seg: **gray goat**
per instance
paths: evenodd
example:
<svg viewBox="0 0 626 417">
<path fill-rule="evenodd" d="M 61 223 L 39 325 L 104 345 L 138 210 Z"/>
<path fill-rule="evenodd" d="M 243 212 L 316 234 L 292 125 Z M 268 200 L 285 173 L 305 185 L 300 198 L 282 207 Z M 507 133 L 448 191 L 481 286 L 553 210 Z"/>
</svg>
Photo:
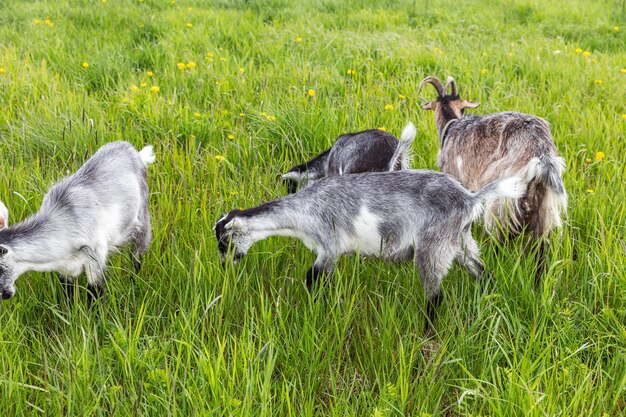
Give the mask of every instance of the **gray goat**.
<svg viewBox="0 0 626 417">
<path fill-rule="evenodd" d="M 102 291 L 103 274 L 108 254 L 113 250 L 129 242 L 133 242 L 132 259 L 137 272 L 140 267 L 140 259 L 147 250 L 152 238 L 150 216 L 148 209 L 148 190 L 146 168 L 155 158 L 151 146 L 147 146 L 139 152 L 127 142 L 118 141 L 103 146 L 74 174 L 63 179 L 51 188 L 45 196 L 39 211 L 21 223 L 8 227 L 8 210 L 0 210 L 3 225 L 0 231 L 0 296 L 5 299 L 13 296 L 15 292 L 15 282 L 20 275 L 28 271 L 58 272 L 66 284 L 85 271 L 88 281 L 90 297 L 98 296 Z"/>
<path fill-rule="evenodd" d="M 410 121 L 402 132 L 400 140 L 388 133 L 377 129 L 345 134 L 338 137 L 332 147 L 307 162 L 293 167 L 286 173 L 282 177 L 290 193 L 296 192 L 299 184 L 307 186 L 323 177 L 335 175 L 342 175 L 354 173 L 391 171 L 410 168 L 410 150 L 416 135 L 416 128 Z"/>
<path fill-rule="evenodd" d="M 255 242 L 274 235 L 295 237 L 303 242 L 305 246 L 317 254 L 317 258 L 306 276 L 309 288 L 322 273 L 330 274 L 337 258 L 344 254 L 358 252 L 364 255 L 380 257 L 396 261 L 413 260 L 419 271 L 428 302 L 428 319 L 432 323 L 435 308 L 441 301 L 440 284 L 455 258 L 475 277 L 481 276 L 483 269 L 477 244 L 471 234 L 471 223 L 481 215 L 484 204 L 499 198 L 519 198 L 525 191 L 523 182 L 516 178 L 494 181 L 476 193 L 469 192 L 453 177 L 443 173 L 421 170 L 403 170 L 392 172 L 370 173 L 327 177 L 297 193 L 245 210 L 233 210 L 219 220 L 215 227 L 219 251 L 224 263 L 230 246 L 235 261 L 244 256 Z"/>
<path fill-rule="evenodd" d="M 514 236 L 525 230 L 540 242 L 538 276 L 543 270 L 545 243 L 543 239 L 552 229 L 562 227 L 561 216 L 567 205 L 567 194 L 561 177 L 565 166 L 563 158 L 559 157 L 547 121 L 537 116 L 513 112 L 504 112 L 481 116 L 463 116 L 464 108 L 477 108 L 481 104 L 464 100 L 459 97 L 455 80 L 449 76 L 445 87 L 437 78 L 430 76 L 421 81 L 419 92 L 426 83 L 434 86 L 438 94 L 437 100 L 421 105 L 424 109 L 433 110 L 438 131 L 440 149 L 438 161 L 441 170 L 456 177 L 468 190 L 474 191 L 497 179 L 518 176 L 526 183 L 527 192 L 516 201 L 501 199 L 492 202 L 485 211 L 484 222 L 486 230 L 498 233 L 495 225 L 500 224 L 509 235 Z"/>
</svg>

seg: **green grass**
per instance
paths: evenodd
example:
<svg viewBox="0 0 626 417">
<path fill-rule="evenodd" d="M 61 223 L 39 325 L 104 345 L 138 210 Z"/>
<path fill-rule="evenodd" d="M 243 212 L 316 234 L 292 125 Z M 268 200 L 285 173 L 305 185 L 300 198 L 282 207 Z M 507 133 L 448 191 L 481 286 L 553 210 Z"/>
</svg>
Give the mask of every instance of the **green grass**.
<svg viewBox="0 0 626 417">
<path fill-rule="evenodd" d="M 292 1 L 288 0 L 144 1 L 30 1 L 0 0 L 0 154 L 0 199 L 10 207 L 12 223 L 36 211 L 48 186 L 79 167 L 103 143 L 123 139 L 137 145 L 154 144 L 158 160 L 149 170 L 154 240 L 141 272 L 135 276 L 126 252 L 112 257 L 107 272 L 107 296 L 88 310 L 84 278 L 72 301 L 65 298 L 54 274 L 30 273 L 18 279 L 16 298 L 0 303 L 0 408 L 2 415 L 353 416 L 626 416 L 626 103 L 626 19 L 624 1 L 437 1 L 428 0 Z M 324 149 L 342 132 L 382 127 L 397 135 L 409 119 L 418 127 L 413 166 L 436 169 L 437 142 L 433 116 L 419 107 L 434 96 L 431 88 L 417 94 L 418 83 L 425 75 L 456 76 L 463 98 L 483 102 L 476 114 L 512 110 L 536 114 L 550 121 L 559 152 L 567 159 L 568 215 L 562 237 L 554 236 L 547 275 L 538 289 L 532 283 L 534 264 L 517 241 L 501 249 L 477 228 L 485 265 L 495 273 L 492 282 L 476 283 L 462 268 L 454 267 L 442 287 L 445 294 L 433 340 L 423 338 L 424 299 L 418 273 L 410 266 L 354 257 L 342 258 L 331 283 L 312 296 L 302 283 L 314 256 L 298 242 L 280 237 L 258 243 L 240 265 L 221 268 L 212 227 L 224 212 L 285 195 L 276 175 Z M 192 62 L 196 68 L 180 70 L 176 64 Z"/>
</svg>

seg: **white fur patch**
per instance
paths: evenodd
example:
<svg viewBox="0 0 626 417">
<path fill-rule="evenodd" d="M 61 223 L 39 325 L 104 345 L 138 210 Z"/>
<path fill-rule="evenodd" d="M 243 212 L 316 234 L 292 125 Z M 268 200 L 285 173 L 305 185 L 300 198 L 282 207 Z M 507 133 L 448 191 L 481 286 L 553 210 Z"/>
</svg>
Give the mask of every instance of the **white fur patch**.
<svg viewBox="0 0 626 417">
<path fill-rule="evenodd" d="M 144 147 L 139 153 L 141 159 L 143 163 L 146 167 L 155 161 L 155 155 L 153 151 L 153 147 L 151 145 L 147 145 L 149 146 Z"/>
<path fill-rule="evenodd" d="M 462 171 L 463 162 L 461 157 L 459 156 L 458 155 L 456 159 L 457 169 L 459 173 Z"/>
<path fill-rule="evenodd" d="M 353 222 L 355 237 L 354 241 L 349 245 L 351 251 L 357 251 L 363 254 L 372 255 L 379 255 L 381 252 L 381 238 L 378 227 L 381 218 L 370 212 L 364 205 Z"/>
</svg>

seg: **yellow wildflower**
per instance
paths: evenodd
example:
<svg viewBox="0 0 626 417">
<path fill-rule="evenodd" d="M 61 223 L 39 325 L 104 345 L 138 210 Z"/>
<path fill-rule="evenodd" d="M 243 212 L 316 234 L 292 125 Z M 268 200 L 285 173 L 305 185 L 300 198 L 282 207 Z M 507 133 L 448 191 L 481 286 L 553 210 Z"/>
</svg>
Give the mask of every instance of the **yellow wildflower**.
<svg viewBox="0 0 626 417">
<path fill-rule="evenodd" d="M 159 92 L 160 90 L 160 88 L 158 86 L 154 85 L 150 88 L 150 92 L 155 93 Z"/>
<path fill-rule="evenodd" d="M 597 79 L 593 82 L 596 84 L 601 84 L 604 82 L 600 79 Z"/>
<path fill-rule="evenodd" d="M 310 97 L 314 97 L 316 93 L 314 89 L 310 89 L 308 90 L 308 94 Z"/>
<path fill-rule="evenodd" d="M 3 67 L 0 67 L 0 74 L 7 72 L 5 71 L 7 70 Z"/>
<path fill-rule="evenodd" d="M 41 22 L 41 20 L 37 18 L 38 19 L 34 19 L 34 24 L 40 24 Z"/>
<path fill-rule="evenodd" d="M 194 25 L 190 22 L 188 22 L 187 24 L 186 22 L 186 27 L 188 28 L 192 28 L 193 26 Z"/>
<path fill-rule="evenodd" d="M 106 1 L 108 0 L 101 0 L 101 1 L 103 4 L 108 2 Z"/>
<path fill-rule="evenodd" d="M 44 23 L 50 27 L 53 27 L 54 25 L 54 24 L 50 19 L 46 18 L 44 21 Z"/>
<path fill-rule="evenodd" d="M 439 48 L 435 47 L 434 50 L 434 52 L 439 54 L 442 55 L 443 53 L 443 51 Z"/>
<path fill-rule="evenodd" d="M 622 118 L 626 120 L 626 113 L 623 113 L 622 116 Z"/>
<path fill-rule="evenodd" d="M 592 53 L 589 51 L 584 51 L 583 54 L 586 58 L 587 57 L 591 56 Z"/>
<path fill-rule="evenodd" d="M 244 117 L 245 115 L 245 113 L 241 112 L 243 113 L 239 113 L 240 118 L 241 117 Z"/>
<path fill-rule="evenodd" d="M 151 71 L 147 71 L 146 75 L 149 77 L 155 76 L 153 75 L 155 74 Z"/>
<path fill-rule="evenodd" d="M 135 85 L 131 85 L 130 87 L 131 91 L 135 92 L 139 92 L 141 90 Z"/>
<path fill-rule="evenodd" d="M 302 38 L 298 36 L 298 37 L 295 38 L 295 42 L 298 43 L 300 43 L 302 40 Z"/>
<path fill-rule="evenodd" d="M 185 63 L 180 62 L 176 64 L 178 65 L 177 66 L 179 70 L 184 70 L 186 66 Z"/>
<path fill-rule="evenodd" d="M 613 29 L 615 31 L 619 31 L 620 30 L 619 26 L 614 26 Z"/>
<path fill-rule="evenodd" d="M 242 75 L 245 71 L 246 70 L 242 67 L 241 68 L 240 66 L 239 71 Z"/>
<path fill-rule="evenodd" d="M 482 69 L 481 72 L 482 75 L 486 75 L 488 72 L 488 70 L 486 69 Z"/>
<path fill-rule="evenodd" d="M 89 63 L 85 61 L 86 62 L 84 62 L 81 64 L 84 69 L 85 67 L 85 69 L 89 67 Z"/>
<path fill-rule="evenodd" d="M 265 112 L 261 112 L 260 114 L 262 117 L 266 117 L 269 115 Z"/>
<path fill-rule="evenodd" d="M 393 110 L 393 105 L 391 104 L 386 104 L 384 107 L 384 108 L 386 111 Z"/>
<path fill-rule="evenodd" d="M 605 156 L 604 152 L 600 151 L 598 151 L 597 153 L 596 151 L 595 160 L 597 161 L 601 161 L 604 157 Z"/>
<path fill-rule="evenodd" d="M 383 127 L 379 127 L 377 130 L 385 132 L 386 130 L 387 129 Z"/>
<path fill-rule="evenodd" d="M 220 61 L 224 61 L 224 63 L 227 59 L 224 57 L 220 57 Z"/>
<path fill-rule="evenodd" d="M 197 118 L 199 118 L 201 115 L 202 114 L 198 112 L 194 112 L 194 116 Z"/>
<path fill-rule="evenodd" d="M 272 115 L 268 115 L 267 118 L 267 120 L 271 121 L 275 121 L 277 118 L 276 116 Z"/>
<path fill-rule="evenodd" d="M 188 12 L 191 12 L 193 10 L 192 7 L 188 7 Z"/>
<path fill-rule="evenodd" d="M 592 189 L 588 189 L 585 191 L 589 194 L 593 193 L 595 191 Z"/>
<path fill-rule="evenodd" d="M 140 85 L 140 87 L 144 88 L 147 87 L 148 83 L 147 85 L 147 82 L 141 82 Z"/>
<path fill-rule="evenodd" d="M 405 100 L 406 98 L 407 97 L 401 94 L 399 94 L 398 97 L 400 100 Z"/>
<path fill-rule="evenodd" d="M 347 71 L 347 75 L 356 75 L 355 71 L 352 69 L 348 69 Z"/>
<path fill-rule="evenodd" d="M 620 68 L 620 73 L 625 74 L 626 74 L 626 68 L 622 68 L 621 70 Z"/>
<path fill-rule="evenodd" d="M 207 53 L 206 56 L 208 58 L 212 58 L 214 57 L 214 53 Z"/>
<path fill-rule="evenodd" d="M 579 47 L 580 48 L 576 48 L 575 51 L 576 54 L 581 54 L 583 51 L 583 49 Z"/>
<path fill-rule="evenodd" d="M 196 68 L 196 63 L 192 61 L 188 62 L 185 66 L 187 69 L 192 70 Z"/>
<path fill-rule="evenodd" d="M 592 162 L 591 158 L 586 158 L 585 160 L 585 164 L 586 163 L 588 164 Z"/>
<path fill-rule="evenodd" d="M 511 53 L 510 51 L 508 54 L 509 57 L 512 57 L 513 55 L 512 51 Z"/>
<path fill-rule="evenodd" d="M 226 158 L 224 156 L 220 155 L 215 155 L 214 158 L 216 161 L 221 162 L 225 160 Z"/>
<path fill-rule="evenodd" d="M 235 138 L 236 137 L 232 134 L 230 134 L 226 137 L 230 140 L 234 140 Z"/>
</svg>

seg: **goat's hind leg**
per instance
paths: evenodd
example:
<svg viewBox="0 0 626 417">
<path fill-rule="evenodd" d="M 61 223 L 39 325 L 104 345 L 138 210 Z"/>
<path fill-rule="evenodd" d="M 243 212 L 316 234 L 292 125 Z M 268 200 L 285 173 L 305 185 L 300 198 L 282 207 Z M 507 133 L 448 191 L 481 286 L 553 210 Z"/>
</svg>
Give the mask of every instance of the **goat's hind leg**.
<svg viewBox="0 0 626 417">
<path fill-rule="evenodd" d="M 133 235 L 132 243 L 133 245 L 130 255 L 136 273 L 139 273 L 141 266 L 141 262 L 144 255 L 147 251 L 152 240 L 152 233 L 150 215 L 146 206 L 140 219 L 140 224 Z"/>
<path fill-rule="evenodd" d="M 334 266 L 334 258 L 328 256 L 324 254 L 319 254 L 313 266 L 307 271 L 306 286 L 310 290 L 317 285 L 319 281 L 322 276 L 331 274 Z"/>
<path fill-rule="evenodd" d="M 479 248 L 477 243 L 469 231 L 466 231 L 461 237 L 461 250 L 455 259 L 476 279 L 481 279 L 485 277 L 485 275 L 490 275 L 485 273 L 485 269 L 479 255 Z"/>
</svg>

